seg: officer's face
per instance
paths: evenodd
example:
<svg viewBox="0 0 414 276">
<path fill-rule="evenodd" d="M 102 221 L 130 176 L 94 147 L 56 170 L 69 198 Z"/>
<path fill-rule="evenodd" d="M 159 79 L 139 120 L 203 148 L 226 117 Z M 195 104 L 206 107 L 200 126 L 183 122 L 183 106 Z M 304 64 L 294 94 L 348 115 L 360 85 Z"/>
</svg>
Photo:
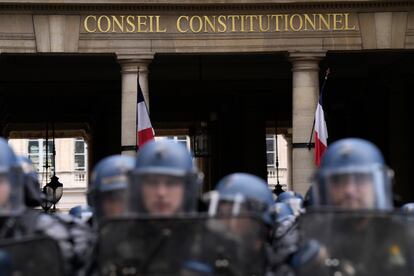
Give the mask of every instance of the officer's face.
<svg viewBox="0 0 414 276">
<path fill-rule="evenodd" d="M 0 175 L 0 207 L 5 205 L 8 203 L 11 191 L 10 183 L 7 177 L 3 175 Z"/>
<path fill-rule="evenodd" d="M 252 226 L 252 222 L 246 216 L 248 213 L 244 205 L 242 204 L 240 205 L 238 214 L 233 213 L 235 203 L 228 201 L 221 201 L 218 207 L 218 212 L 219 216 L 223 216 L 224 218 L 231 217 L 224 220 L 229 227 L 232 232 L 237 234 L 241 236 L 245 235 L 251 231 Z"/>
<path fill-rule="evenodd" d="M 125 210 L 125 192 L 126 191 L 122 190 L 121 191 L 109 192 L 104 193 L 102 199 L 102 205 L 103 215 L 106 217 L 114 217 L 119 216 L 123 214 Z"/>
<path fill-rule="evenodd" d="M 185 188 L 184 182 L 181 178 L 172 176 L 158 175 L 147 175 L 142 178 L 142 198 L 145 209 L 151 214 L 153 215 L 170 216 L 176 214 L 182 210 L 184 200 Z"/>
<path fill-rule="evenodd" d="M 375 201 L 375 193 L 374 191 L 372 175 L 367 173 L 353 173 L 351 174 L 341 174 L 333 175 L 328 178 L 329 199 L 330 199 L 332 205 L 340 208 L 357 210 L 358 209 L 370 209 L 374 207 Z"/>
<path fill-rule="evenodd" d="M 219 220 L 225 224 L 228 231 L 231 232 L 232 237 L 248 246 L 252 246 L 253 249 L 259 250 L 262 246 L 262 242 L 258 238 L 260 237 L 259 230 L 260 232 L 259 225 L 256 220 L 253 220 L 246 215 L 249 213 L 243 204 L 240 205 L 239 211 L 238 215 L 233 213 L 234 209 L 234 203 L 229 201 L 221 201 L 218 207 L 218 214 L 223 217 Z"/>
</svg>

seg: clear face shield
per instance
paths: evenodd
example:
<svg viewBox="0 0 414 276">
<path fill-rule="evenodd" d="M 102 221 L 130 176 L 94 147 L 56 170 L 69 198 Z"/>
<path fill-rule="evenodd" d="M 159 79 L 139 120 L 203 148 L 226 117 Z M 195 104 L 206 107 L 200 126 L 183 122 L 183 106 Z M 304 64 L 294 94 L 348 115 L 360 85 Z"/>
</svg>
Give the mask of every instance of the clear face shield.
<svg viewBox="0 0 414 276">
<path fill-rule="evenodd" d="M 106 177 L 101 180 L 101 186 L 96 192 L 96 205 L 94 211 L 98 221 L 105 219 L 116 218 L 125 215 L 127 211 L 127 184 L 128 178 L 124 175 L 118 175 L 116 176 Z"/>
<path fill-rule="evenodd" d="M 358 167 L 343 169 L 342 170 L 322 171 L 319 177 L 319 183 L 315 187 L 315 196 L 316 202 L 320 205 L 325 205 L 339 208 L 347 210 L 392 210 L 392 193 L 391 189 L 392 171 L 386 167 L 382 166 L 370 166 L 368 167 Z"/>
<path fill-rule="evenodd" d="M 126 189 L 119 189 L 116 190 L 101 192 L 97 195 L 97 201 L 98 203 L 96 209 L 96 215 L 98 220 L 114 218 L 119 217 L 126 214 L 126 206 L 127 200 L 126 193 Z"/>
<path fill-rule="evenodd" d="M 184 213 L 193 212 L 195 211 L 197 192 L 196 176 L 192 174 L 180 175 L 175 175 L 159 173 L 131 173 L 128 192 L 129 198 L 129 212 L 133 214 L 145 214 L 154 216 L 169 217 Z"/>
<path fill-rule="evenodd" d="M 23 198 L 22 174 L 19 169 L 15 168 L 11 168 L 10 170 L 4 171 L 0 171 L 0 217 L 4 217 L 13 216 L 21 214 L 24 209 Z"/>
<path fill-rule="evenodd" d="M 258 250 L 263 245 L 265 238 L 265 225 L 262 221 L 264 214 L 268 212 L 269 207 L 261 202 L 250 200 L 240 194 L 229 197 L 222 196 L 216 191 L 212 191 L 205 195 L 204 199 L 208 204 L 208 215 L 211 217 L 216 217 L 220 220 L 215 221 L 216 225 L 210 225 L 213 227 L 219 232 L 225 233 L 240 242 L 245 244 L 249 244 Z M 220 222 L 220 226 L 216 224 Z"/>
</svg>

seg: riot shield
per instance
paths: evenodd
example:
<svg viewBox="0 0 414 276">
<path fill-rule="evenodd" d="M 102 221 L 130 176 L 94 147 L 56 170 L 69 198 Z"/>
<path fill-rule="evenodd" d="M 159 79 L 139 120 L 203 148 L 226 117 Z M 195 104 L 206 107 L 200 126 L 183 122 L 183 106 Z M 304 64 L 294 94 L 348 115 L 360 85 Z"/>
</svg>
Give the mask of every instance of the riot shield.
<svg viewBox="0 0 414 276">
<path fill-rule="evenodd" d="M 264 268 L 264 226 L 260 220 L 251 216 L 210 218 L 206 216 L 181 216 L 173 218 L 164 218 L 134 217 L 114 219 L 106 221 L 101 229 L 99 238 L 98 259 L 99 270 L 101 275 L 237 275 L 261 275 Z"/>
<path fill-rule="evenodd" d="M 299 270 L 299 275 L 316 275 L 327 276 L 337 275 L 346 276 L 351 275 L 374 276 L 381 275 L 386 276 L 413 275 L 413 250 L 414 240 L 412 236 L 414 231 L 413 224 L 408 221 L 400 214 L 381 212 L 359 212 L 324 210 L 314 210 L 302 216 L 299 221 L 299 227 L 301 235 L 302 245 L 311 242 L 318 245 L 317 253 L 304 265 Z"/>
<path fill-rule="evenodd" d="M 6 253 L 10 260 L 8 265 L 11 267 L 12 273 L 11 275 L 25 276 L 40 275 L 57 275 L 55 276 L 63 275 L 63 263 L 59 247 L 55 241 L 49 238 L 43 237 L 26 237 L 28 238 L 0 240 L 0 250 Z"/>
</svg>

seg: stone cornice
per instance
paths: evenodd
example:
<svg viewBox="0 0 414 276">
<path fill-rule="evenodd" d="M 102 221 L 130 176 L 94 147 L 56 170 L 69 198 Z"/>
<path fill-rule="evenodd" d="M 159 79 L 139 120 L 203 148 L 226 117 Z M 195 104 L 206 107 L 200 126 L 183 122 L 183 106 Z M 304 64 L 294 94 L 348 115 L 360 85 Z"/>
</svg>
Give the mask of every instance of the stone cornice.
<svg viewBox="0 0 414 276">
<path fill-rule="evenodd" d="M 271 1 L 264 0 L 258 1 L 235 0 L 229 1 L 208 0 L 204 1 L 167 1 L 163 0 L 153 1 L 138 1 L 120 0 L 104 1 L 100 0 L 96 1 L 92 0 L 88 1 L 82 0 L 71 1 L 66 3 L 59 1 L 42 1 L 30 0 L 22 1 L 18 0 L 14 1 L 10 0 L 9 1 L 0 3 L 0 11 L 21 11 L 46 12 L 60 12 L 65 13 L 99 11 L 103 12 L 107 11 L 122 12 L 134 11 L 147 12 L 155 11 L 159 12 L 166 11 L 220 11 L 237 10 L 241 11 L 246 10 L 280 10 L 303 9 L 312 10 L 329 9 L 333 10 L 338 9 L 352 9 L 364 11 L 368 10 L 401 10 L 414 9 L 414 1 L 387 0 L 379 1 L 351 1 L 337 0 L 323 1 L 321 0 L 313 2 L 307 1 L 291 1 L 287 0 L 282 3 L 275 3 Z"/>
</svg>

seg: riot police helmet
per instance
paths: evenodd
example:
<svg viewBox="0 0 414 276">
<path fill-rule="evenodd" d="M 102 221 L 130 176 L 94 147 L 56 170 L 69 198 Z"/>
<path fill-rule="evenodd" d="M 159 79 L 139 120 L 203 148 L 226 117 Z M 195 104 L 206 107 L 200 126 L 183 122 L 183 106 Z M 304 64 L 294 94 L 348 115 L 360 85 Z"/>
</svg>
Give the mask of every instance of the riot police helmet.
<svg viewBox="0 0 414 276">
<path fill-rule="evenodd" d="M 20 167 L 16 156 L 14 152 L 10 146 L 4 138 L 0 138 L 0 216 L 12 216 L 21 214 L 25 208 L 23 197 L 22 171 Z"/>
<path fill-rule="evenodd" d="M 246 212 L 258 215 L 266 225 L 272 225 L 274 222 L 272 210 L 274 203 L 273 197 L 267 183 L 260 178 L 254 175 L 246 173 L 233 173 L 220 180 L 217 185 L 215 191 L 209 193 L 206 198 L 209 202 L 209 214 L 215 214 L 220 213 L 233 215 L 237 215 L 241 213 Z"/>
<path fill-rule="evenodd" d="M 88 191 L 88 203 L 92 208 L 94 214 L 99 222 L 101 219 L 112 217 L 116 217 L 126 214 L 127 198 L 128 174 L 134 166 L 134 159 L 132 156 L 120 155 L 114 155 L 105 158 L 96 165 L 92 173 L 91 182 Z"/>
<path fill-rule="evenodd" d="M 403 205 L 402 205 L 400 209 L 403 214 L 408 214 L 413 215 L 414 213 L 414 202 L 409 202 L 411 203 L 407 203 Z"/>
<path fill-rule="evenodd" d="M 171 216 L 179 214 L 195 212 L 196 208 L 196 204 L 202 181 L 202 175 L 194 164 L 190 151 L 185 146 L 170 139 L 160 139 L 162 140 L 153 141 L 146 143 L 139 151 L 136 158 L 135 166 L 130 175 L 129 189 L 129 208 L 132 213 L 139 214 L 146 214 L 158 216 Z"/>
<path fill-rule="evenodd" d="M 295 215 L 296 216 L 303 212 L 303 204 L 304 200 L 301 194 L 297 192 L 291 191 L 285 191 L 278 196 L 276 200 L 276 203 L 283 203 L 287 204 L 291 208 Z"/>
<path fill-rule="evenodd" d="M 89 222 L 93 215 L 93 211 L 91 207 L 88 205 L 78 205 L 73 207 L 69 210 L 69 214 L 79 219 L 83 222 Z"/>
<path fill-rule="evenodd" d="M 44 195 L 41 191 L 38 176 L 37 170 L 33 166 L 32 160 L 25 156 L 17 156 L 18 161 L 22 169 L 23 174 L 24 196 L 25 205 L 29 207 L 36 207 L 41 205 Z"/>
<path fill-rule="evenodd" d="M 314 203 L 318 206 L 327 206 L 349 210 L 392 210 L 392 195 L 391 188 L 393 173 L 386 165 L 383 157 L 379 149 L 372 143 L 366 140 L 355 138 L 346 138 L 335 142 L 329 146 L 322 160 L 320 168 L 316 174 L 316 184 L 314 187 Z"/>
</svg>

